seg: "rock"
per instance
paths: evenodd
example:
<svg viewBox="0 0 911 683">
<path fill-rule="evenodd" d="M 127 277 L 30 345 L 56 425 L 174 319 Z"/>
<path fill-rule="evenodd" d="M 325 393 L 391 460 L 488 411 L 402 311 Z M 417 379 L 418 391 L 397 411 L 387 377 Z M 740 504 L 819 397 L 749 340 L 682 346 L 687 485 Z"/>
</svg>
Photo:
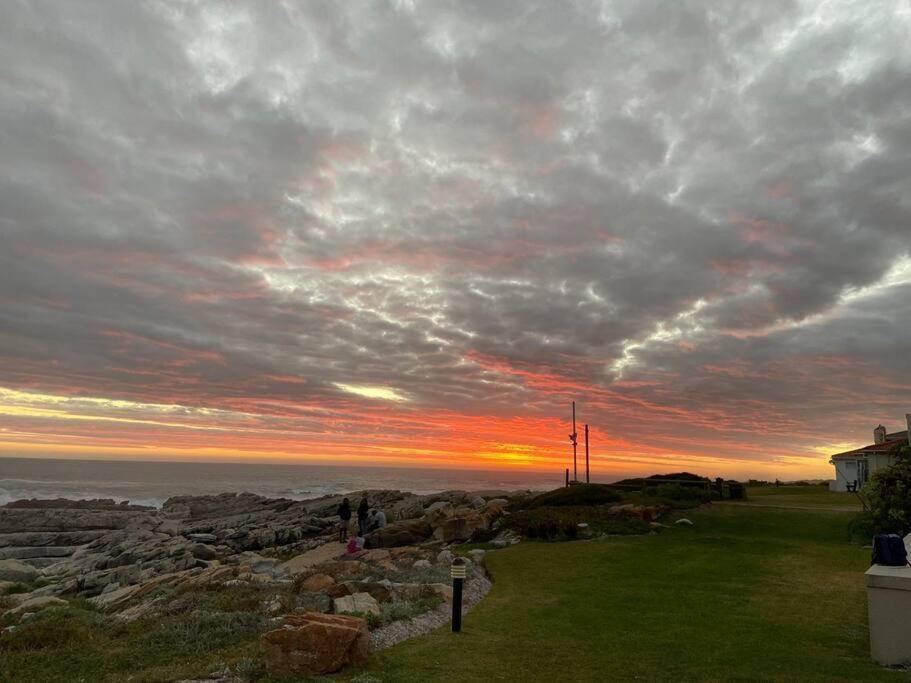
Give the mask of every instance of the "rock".
<svg viewBox="0 0 911 683">
<path fill-rule="evenodd" d="M 380 613 L 380 609 L 376 599 L 368 593 L 367 592 L 357 593 L 333 599 L 333 609 L 336 614 L 347 613 L 371 613 L 378 616 Z"/>
<path fill-rule="evenodd" d="M 486 500 L 480 496 L 476 496 L 471 499 L 470 503 L 472 507 L 479 511 L 486 509 L 487 504 Z"/>
<path fill-rule="evenodd" d="M 351 581 L 344 584 L 348 592 L 345 594 L 336 595 L 332 597 L 343 597 L 343 595 L 352 595 L 360 593 L 367 593 L 379 603 L 391 601 L 393 594 L 390 582 L 358 581 Z"/>
<path fill-rule="evenodd" d="M 378 548 L 391 548 L 417 544 L 427 540 L 432 536 L 433 530 L 428 522 L 424 518 L 414 520 L 406 520 L 389 524 L 385 527 L 369 533 L 365 538 L 365 548 L 371 549 Z"/>
<path fill-rule="evenodd" d="M 482 549 L 472 549 L 467 554 L 470 560 L 475 564 L 479 565 L 483 565 L 486 554 L 486 551 Z"/>
<path fill-rule="evenodd" d="M 192 556 L 197 559 L 207 561 L 218 559 L 218 553 L 214 547 L 210 545 L 202 543 L 196 543 L 191 549 Z"/>
<path fill-rule="evenodd" d="M 438 565 L 445 565 L 447 566 L 451 564 L 453 559 L 453 555 L 451 551 L 447 550 L 442 550 L 437 556 L 436 561 Z"/>
<path fill-rule="evenodd" d="M 302 590 L 310 592 L 318 592 L 326 589 L 335 584 L 335 579 L 331 576 L 321 573 L 317 573 L 302 581 L 300 585 Z"/>
<path fill-rule="evenodd" d="M 323 593 L 303 593 L 297 597 L 297 611 L 302 612 L 314 612 L 327 613 L 332 611 L 333 604 L 333 600 L 330 596 Z"/>
<path fill-rule="evenodd" d="M 39 576 L 39 571 L 30 565 L 15 559 L 7 559 L 5 560 L 0 560 L 0 580 L 14 582 L 28 583 L 34 580 Z"/>
<path fill-rule="evenodd" d="M 315 568 L 320 572 L 333 577 L 337 582 L 340 577 L 349 576 L 363 576 L 368 570 L 368 565 L 360 561 L 347 561 L 344 560 L 324 563 Z"/>
<path fill-rule="evenodd" d="M 280 565 L 289 575 L 293 576 L 298 574 L 305 573 L 317 565 L 337 558 L 344 554 L 345 550 L 344 545 L 336 542 L 329 542 L 312 549 L 295 557 Z"/>
<path fill-rule="evenodd" d="M 681 519 L 677 519 L 674 523 L 678 525 L 690 526 L 690 527 L 694 526 L 693 522 L 687 518 L 679 518 Z"/>
<path fill-rule="evenodd" d="M 430 569 L 432 566 L 429 560 L 421 559 L 414 562 L 412 566 L 416 569 Z"/>
<path fill-rule="evenodd" d="M 161 596 L 150 601 L 138 603 L 116 614 L 115 618 L 119 621 L 127 623 L 157 614 L 161 611 L 162 604 L 164 600 Z"/>
<path fill-rule="evenodd" d="M 365 621 L 359 618 L 336 615 L 328 615 L 312 612 L 301 615 L 290 615 L 285 617 L 283 627 L 263 634 L 262 641 L 267 667 L 270 674 L 315 676 L 337 672 L 347 665 L 359 665 L 367 663 L 372 647 L 372 643 Z"/>
<path fill-rule="evenodd" d="M 14 587 L 18 585 L 18 583 L 13 581 L 0 580 L 0 596 L 5 595 L 9 589 Z"/>
<path fill-rule="evenodd" d="M 24 601 L 7 613 L 12 616 L 28 613 L 34 613 L 53 606 L 67 606 L 68 603 L 64 600 L 54 597 L 35 597 Z"/>
<path fill-rule="evenodd" d="M 127 601 L 141 590 L 142 585 L 132 585 L 110 591 L 103 592 L 95 597 L 89 598 L 89 602 L 102 609 L 108 608 Z"/>
<path fill-rule="evenodd" d="M 491 542 L 493 546 L 501 548 L 516 544 L 521 541 L 521 537 L 513 531 L 509 529 L 500 532 Z"/>
<path fill-rule="evenodd" d="M 427 519 L 434 532 L 433 537 L 443 542 L 448 543 L 469 540 L 476 530 L 486 528 L 489 524 L 488 517 L 469 507 L 455 507 L 451 505 L 447 505 L 435 509 L 427 514 Z"/>
<path fill-rule="evenodd" d="M 218 541 L 217 537 L 213 534 L 209 533 L 191 533 L 186 536 L 190 540 L 197 543 L 208 544 L 216 543 Z"/>
</svg>

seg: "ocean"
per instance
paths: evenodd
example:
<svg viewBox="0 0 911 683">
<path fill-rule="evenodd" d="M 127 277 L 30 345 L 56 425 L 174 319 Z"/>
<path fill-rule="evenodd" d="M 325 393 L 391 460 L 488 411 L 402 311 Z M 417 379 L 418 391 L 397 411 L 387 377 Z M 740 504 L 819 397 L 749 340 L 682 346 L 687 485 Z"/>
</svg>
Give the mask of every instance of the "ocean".
<svg viewBox="0 0 911 683">
<path fill-rule="evenodd" d="M 562 485 L 561 472 L 548 473 L 517 471 L 448 470 L 411 468 L 321 466 L 297 464 L 267 464 L 34 459 L 0 457 L 0 506 L 18 499 L 37 498 L 43 499 L 58 498 L 81 499 L 102 498 L 160 507 L 167 498 L 179 495 L 198 495 L 247 491 L 270 497 L 281 497 L 299 500 L 366 489 L 396 489 L 422 494 L 452 489 L 473 490 L 551 489 Z"/>
</svg>

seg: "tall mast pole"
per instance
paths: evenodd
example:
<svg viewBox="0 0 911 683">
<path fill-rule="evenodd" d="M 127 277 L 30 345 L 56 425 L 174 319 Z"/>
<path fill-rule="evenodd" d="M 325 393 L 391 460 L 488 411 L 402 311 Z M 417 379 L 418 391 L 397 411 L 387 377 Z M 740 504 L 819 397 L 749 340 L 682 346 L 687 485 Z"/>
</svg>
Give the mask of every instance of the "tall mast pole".
<svg viewBox="0 0 911 683">
<path fill-rule="evenodd" d="M 577 462 L 577 437 L 576 426 L 575 405 L 575 401 L 572 401 L 572 418 L 573 428 L 571 436 L 573 447 L 574 481 L 578 481 Z"/>
<path fill-rule="evenodd" d="M 584 435 L 585 433 L 585 465 L 586 483 L 590 483 L 589 460 L 589 425 L 585 423 Z"/>
</svg>

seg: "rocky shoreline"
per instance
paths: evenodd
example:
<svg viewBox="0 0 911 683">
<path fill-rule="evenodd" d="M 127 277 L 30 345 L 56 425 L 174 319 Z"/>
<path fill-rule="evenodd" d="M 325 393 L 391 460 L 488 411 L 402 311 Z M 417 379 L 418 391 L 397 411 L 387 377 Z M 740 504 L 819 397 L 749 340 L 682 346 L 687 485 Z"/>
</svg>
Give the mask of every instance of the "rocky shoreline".
<svg viewBox="0 0 911 683">
<path fill-rule="evenodd" d="M 289 615 L 311 613 L 358 614 L 373 628 L 373 645 L 379 649 L 446 623 L 451 595 L 449 567 L 456 546 L 481 532 L 490 538 L 510 505 L 529 496 L 528 492 L 477 492 L 451 491 L 423 496 L 386 489 L 347 494 L 353 501 L 366 493 L 372 507 L 383 509 L 391 522 L 383 529 L 367 535 L 365 550 L 350 554 L 338 540 L 336 510 L 342 496 L 327 496 L 307 501 L 267 498 L 249 493 L 174 497 L 158 509 L 104 500 L 22 500 L 0 507 L 0 612 L 3 632 L 10 633 L 45 609 L 64 606 L 73 598 L 82 598 L 111 619 L 126 623 L 198 609 L 198 599 L 223 592 L 255 597 L 255 611 L 278 625 Z M 491 588 L 483 568 L 483 551 L 475 551 L 471 590 L 466 591 L 466 610 Z M 504 532 L 501 546 L 515 540 Z"/>
</svg>

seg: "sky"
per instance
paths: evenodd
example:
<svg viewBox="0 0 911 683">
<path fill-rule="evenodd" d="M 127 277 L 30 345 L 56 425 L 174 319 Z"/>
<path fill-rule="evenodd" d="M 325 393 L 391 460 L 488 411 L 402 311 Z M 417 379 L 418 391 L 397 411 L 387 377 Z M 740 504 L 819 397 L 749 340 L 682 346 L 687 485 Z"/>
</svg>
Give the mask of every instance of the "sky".
<svg viewBox="0 0 911 683">
<path fill-rule="evenodd" d="M 911 9 L 907 1 L 619 2 L 291 2 L 7 2 L 0 7 L 0 456 L 204 459 L 555 470 L 570 466 L 570 401 L 577 400 L 579 424 L 590 423 L 594 477 L 688 470 L 710 476 L 831 477 L 830 454 L 869 443 L 876 424 L 902 430 L 911 402 Z"/>
</svg>

